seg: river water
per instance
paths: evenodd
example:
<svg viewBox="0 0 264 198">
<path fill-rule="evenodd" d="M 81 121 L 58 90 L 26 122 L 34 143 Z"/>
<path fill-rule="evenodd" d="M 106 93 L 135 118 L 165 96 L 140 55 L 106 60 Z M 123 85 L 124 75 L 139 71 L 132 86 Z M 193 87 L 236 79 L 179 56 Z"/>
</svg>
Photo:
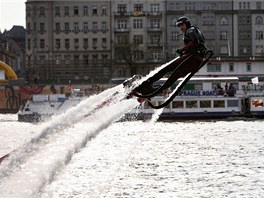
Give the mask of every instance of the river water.
<svg viewBox="0 0 264 198">
<path fill-rule="evenodd" d="M 116 122 L 116 118 L 120 117 L 120 113 L 127 111 L 124 106 L 131 108 L 136 103 L 127 101 L 123 103 L 79 121 L 74 120 L 75 114 L 71 118 L 72 122 L 65 127 L 65 123 L 69 117 L 65 116 L 57 120 L 51 120 L 44 123 L 34 124 L 18 122 L 16 115 L 1 115 L 0 134 L 1 139 L 0 146 L 1 156 L 12 151 L 10 157 L 3 161 L 0 166 L 0 197 L 21 198 L 28 197 L 51 198 L 137 198 L 142 197 L 146 198 L 205 197 L 264 197 L 264 122 L 260 120 L 227 120 L 171 122 L 136 121 Z M 80 108 L 76 107 L 81 115 Z"/>
</svg>

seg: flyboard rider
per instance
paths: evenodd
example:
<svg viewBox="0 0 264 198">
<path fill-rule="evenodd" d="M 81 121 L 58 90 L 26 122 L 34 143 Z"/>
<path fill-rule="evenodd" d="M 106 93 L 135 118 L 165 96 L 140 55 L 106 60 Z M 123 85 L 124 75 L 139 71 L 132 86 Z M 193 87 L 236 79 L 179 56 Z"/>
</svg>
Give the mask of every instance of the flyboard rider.
<svg viewBox="0 0 264 198">
<path fill-rule="evenodd" d="M 207 49 L 205 45 L 205 40 L 204 36 L 202 32 L 198 27 L 191 25 L 190 18 L 183 16 L 178 19 L 176 24 L 179 29 L 183 32 L 183 36 L 184 46 L 176 50 L 180 57 L 179 57 L 174 61 L 170 64 L 165 67 L 151 77 L 146 81 L 142 83 L 139 87 L 137 87 L 135 91 L 144 95 L 152 92 L 156 89 L 153 87 L 153 83 L 164 77 L 164 75 L 177 69 L 176 75 L 173 77 L 175 81 L 180 78 L 197 69 L 200 65 L 203 59 L 205 53 Z M 188 58 L 191 54 L 192 58 Z M 180 65 L 179 69 L 177 67 Z"/>
</svg>

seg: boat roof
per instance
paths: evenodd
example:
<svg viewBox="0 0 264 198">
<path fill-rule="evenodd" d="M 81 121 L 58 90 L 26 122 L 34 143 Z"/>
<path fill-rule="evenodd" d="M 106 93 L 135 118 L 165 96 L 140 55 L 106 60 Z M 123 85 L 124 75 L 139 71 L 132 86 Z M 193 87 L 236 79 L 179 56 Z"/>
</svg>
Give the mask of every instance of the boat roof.
<svg viewBox="0 0 264 198">
<path fill-rule="evenodd" d="M 239 78 L 237 77 L 193 77 L 188 81 L 190 82 L 195 81 L 206 82 L 204 81 L 215 82 L 223 81 L 226 82 L 235 81 L 239 81 Z M 168 79 L 166 78 L 161 78 L 161 81 L 165 81 Z M 180 79 L 177 80 L 179 81 L 184 80 L 182 79 L 184 78 L 180 78 Z"/>
</svg>

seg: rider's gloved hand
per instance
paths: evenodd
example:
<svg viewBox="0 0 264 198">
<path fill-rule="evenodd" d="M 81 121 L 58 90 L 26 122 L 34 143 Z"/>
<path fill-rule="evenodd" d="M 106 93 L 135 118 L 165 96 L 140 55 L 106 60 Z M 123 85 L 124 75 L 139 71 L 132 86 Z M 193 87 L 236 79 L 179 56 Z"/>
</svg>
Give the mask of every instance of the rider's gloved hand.
<svg viewBox="0 0 264 198">
<path fill-rule="evenodd" d="M 177 51 L 176 52 L 181 56 L 184 54 L 184 49 L 183 48 L 179 48 L 175 50 Z"/>
</svg>

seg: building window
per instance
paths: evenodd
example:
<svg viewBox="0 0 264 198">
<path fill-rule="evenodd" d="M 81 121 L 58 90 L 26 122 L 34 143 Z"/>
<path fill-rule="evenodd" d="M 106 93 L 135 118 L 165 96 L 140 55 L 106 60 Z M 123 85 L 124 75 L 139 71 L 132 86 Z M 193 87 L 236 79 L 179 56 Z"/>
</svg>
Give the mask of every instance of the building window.
<svg viewBox="0 0 264 198">
<path fill-rule="evenodd" d="M 256 45 L 256 53 L 264 53 L 264 46 L 262 45 Z"/>
<path fill-rule="evenodd" d="M 158 4 L 151 4 L 150 7 L 150 11 L 153 12 L 159 12 L 160 10 L 160 5 Z"/>
<path fill-rule="evenodd" d="M 40 16 L 44 17 L 45 15 L 45 7 L 40 7 L 40 12 L 39 16 L 42 17 Z"/>
<path fill-rule="evenodd" d="M 228 36 L 228 33 L 225 31 L 221 31 L 220 34 L 220 40 L 227 40 Z"/>
<path fill-rule="evenodd" d="M 61 7 L 57 6 L 55 8 L 55 16 L 60 16 L 60 8 Z"/>
<path fill-rule="evenodd" d="M 161 54 L 159 50 L 152 50 L 151 54 L 152 52 L 152 57 L 153 61 L 157 62 L 158 61 L 161 59 Z"/>
<path fill-rule="evenodd" d="M 102 63 L 106 66 L 108 63 L 108 55 L 106 54 L 102 54 Z"/>
<path fill-rule="evenodd" d="M 256 2 L 256 8 L 259 10 L 263 9 L 262 8 L 261 4 L 263 3 L 261 2 Z"/>
<path fill-rule="evenodd" d="M 261 25 L 263 24 L 263 18 L 261 16 L 257 16 L 255 22 L 256 24 Z"/>
<path fill-rule="evenodd" d="M 239 48 L 239 52 L 242 54 L 249 54 L 251 50 L 250 46 L 240 46 Z"/>
<path fill-rule="evenodd" d="M 75 16 L 79 15 L 79 10 L 78 6 L 74 6 L 74 14 Z"/>
<path fill-rule="evenodd" d="M 220 53 L 223 54 L 228 54 L 228 47 L 226 46 L 221 46 L 220 49 Z"/>
<path fill-rule="evenodd" d="M 69 6 L 65 6 L 64 9 L 64 14 L 65 16 L 69 16 L 70 15 L 69 10 Z"/>
<path fill-rule="evenodd" d="M 258 40 L 262 40 L 263 38 L 263 31 L 256 31 L 256 39 Z"/>
<path fill-rule="evenodd" d="M 134 35 L 133 40 L 134 43 L 137 44 L 143 44 L 143 35 Z"/>
<path fill-rule="evenodd" d="M 247 72 L 251 72 L 252 67 L 251 69 L 251 63 L 247 63 L 246 66 L 246 70 Z"/>
<path fill-rule="evenodd" d="M 127 5 L 125 4 L 118 4 L 117 7 L 117 12 L 120 13 L 126 13 L 127 11 Z"/>
<path fill-rule="evenodd" d="M 211 64 L 207 64 L 207 72 L 221 72 L 221 64 L 217 63 L 212 64 L 211 62 Z"/>
<path fill-rule="evenodd" d="M 180 35 L 179 32 L 175 31 L 177 32 L 172 32 L 171 36 L 171 40 L 179 40 Z"/>
<path fill-rule="evenodd" d="M 65 62 L 66 65 L 70 64 L 70 57 L 72 56 L 68 55 L 66 55 L 64 56 Z"/>
<path fill-rule="evenodd" d="M 214 31 L 204 31 L 205 38 L 208 40 L 210 39 L 214 40 L 214 34 L 215 36 Z"/>
<path fill-rule="evenodd" d="M 107 11 L 106 6 L 102 6 L 102 15 L 107 15 Z"/>
<path fill-rule="evenodd" d="M 227 2 L 220 2 L 220 6 L 219 4 L 220 10 L 230 10 L 229 3 Z"/>
<path fill-rule="evenodd" d="M 118 20 L 117 21 L 117 28 L 120 29 L 127 29 L 127 20 L 125 19 L 120 19 Z"/>
<path fill-rule="evenodd" d="M 80 39 L 76 38 L 74 40 L 74 48 L 77 49 L 79 48 L 79 40 Z"/>
<path fill-rule="evenodd" d="M 26 15 L 27 17 L 31 17 L 31 11 L 30 7 L 26 7 Z"/>
<path fill-rule="evenodd" d="M 247 10 L 250 9 L 250 2 L 239 2 L 239 9 L 243 10 Z"/>
<path fill-rule="evenodd" d="M 78 32 L 79 30 L 79 23 L 78 22 L 74 22 L 74 32 Z"/>
<path fill-rule="evenodd" d="M 33 48 L 37 48 L 37 39 L 35 37 L 32 41 L 33 42 L 32 45 L 33 43 Z"/>
<path fill-rule="evenodd" d="M 93 48 L 96 49 L 97 47 L 97 38 L 93 38 Z"/>
<path fill-rule="evenodd" d="M 117 12 L 120 13 L 126 13 L 127 11 L 127 5 L 125 4 L 118 4 L 117 7 Z"/>
<path fill-rule="evenodd" d="M 93 6 L 93 13 L 91 14 L 95 15 L 99 14 L 97 12 L 97 6 Z"/>
<path fill-rule="evenodd" d="M 214 25 L 214 23 L 215 19 L 213 14 L 206 14 L 202 16 L 203 25 Z"/>
<path fill-rule="evenodd" d="M 106 32 L 107 30 L 107 22 L 106 21 L 102 21 L 101 27 L 102 25 L 101 29 L 102 27 L 101 31 L 102 29 L 102 32 Z"/>
<path fill-rule="evenodd" d="M 150 22 L 151 29 L 152 28 L 160 28 L 160 19 L 152 19 Z"/>
<path fill-rule="evenodd" d="M 61 55 L 55 55 L 56 65 L 57 63 L 57 65 L 61 63 Z"/>
<path fill-rule="evenodd" d="M 60 23 L 57 22 L 55 25 L 55 31 L 58 32 L 60 31 Z"/>
<path fill-rule="evenodd" d="M 40 48 L 43 49 L 45 48 L 45 40 L 44 39 L 40 39 Z"/>
<path fill-rule="evenodd" d="M 27 28 L 27 32 L 30 33 L 31 31 L 31 23 L 27 23 L 27 27 L 25 28 Z"/>
<path fill-rule="evenodd" d="M 60 49 L 61 44 L 60 43 L 60 39 L 56 39 L 55 43 L 56 49 Z"/>
<path fill-rule="evenodd" d="M 97 65 L 98 59 L 98 55 L 97 54 L 93 54 L 92 57 L 92 63 L 93 65 Z"/>
<path fill-rule="evenodd" d="M 40 62 L 41 63 L 39 64 L 44 65 L 46 61 L 45 62 L 46 58 L 45 55 L 41 55 L 39 56 Z"/>
<path fill-rule="evenodd" d="M 88 38 L 84 38 L 83 41 L 83 47 L 84 49 L 88 49 Z"/>
<path fill-rule="evenodd" d="M 135 30 L 136 29 L 140 29 L 143 28 L 143 20 L 141 19 L 134 19 L 133 23 L 134 25 Z"/>
<path fill-rule="evenodd" d="M 240 31 L 239 34 L 239 39 L 243 40 L 247 40 L 251 39 L 251 31 Z"/>
<path fill-rule="evenodd" d="M 74 55 L 74 63 L 75 65 L 79 65 L 79 55 Z"/>
<path fill-rule="evenodd" d="M 83 16 L 88 16 L 88 6 L 83 6 Z"/>
<path fill-rule="evenodd" d="M 69 22 L 66 22 L 64 25 L 64 30 L 68 32 L 69 30 L 70 32 L 70 27 Z"/>
<path fill-rule="evenodd" d="M 151 35 L 150 40 L 151 38 L 151 44 L 160 44 L 160 35 Z"/>
<path fill-rule="evenodd" d="M 88 32 L 89 31 L 88 26 L 88 22 L 83 22 L 83 30 L 84 32 Z"/>
<path fill-rule="evenodd" d="M 136 52 L 135 50 L 134 57 L 134 61 L 139 61 L 144 60 L 144 55 L 143 51 L 137 50 Z"/>
<path fill-rule="evenodd" d="M 83 55 L 84 64 L 87 65 L 89 64 L 89 55 Z"/>
<path fill-rule="evenodd" d="M 229 63 L 229 72 L 234 72 L 234 63 Z"/>
<path fill-rule="evenodd" d="M 177 18 L 175 16 L 173 19 L 172 17 L 171 26 L 176 27 L 177 27 L 176 23 L 177 25 Z"/>
<path fill-rule="evenodd" d="M 65 39 L 65 49 L 69 49 L 70 47 L 70 40 L 69 39 Z"/>
<path fill-rule="evenodd" d="M 127 35 L 120 35 L 122 36 L 117 36 L 117 44 L 124 44 L 128 43 L 128 42 L 129 39 Z"/>
<path fill-rule="evenodd" d="M 169 6 L 169 10 L 171 11 L 175 11 L 176 10 L 175 7 L 175 3 L 170 3 Z"/>
<path fill-rule="evenodd" d="M 97 28 L 98 30 L 97 26 L 97 22 L 93 22 L 92 30 L 93 32 L 97 32 Z"/>
<path fill-rule="evenodd" d="M 185 3 L 185 10 L 195 10 L 195 3 L 193 2 L 188 2 L 190 3 Z"/>
<path fill-rule="evenodd" d="M 31 50 L 31 39 L 28 39 L 27 42 L 27 49 L 30 50 Z"/>
<path fill-rule="evenodd" d="M 44 23 L 40 23 L 40 33 L 44 33 L 45 31 L 45 24 Z"/>
<path fill-rule="evenodd" d="M 106 38 L 102 38 L 102 47 L 103 49 L 107 48 L 107 39 Z"/>
<path fill-rule="evenodd" d="M 239 16 L 239 25 L 247 25 L 251 24 L 251 16 Z"/>
<path fill-rule="evenodd" d="M 228 21 L 226 17 L 222 17 L 220 21 L 220 25 L 228 25 Z"/>
<path fill-rule="evenodd" d="M 141 11 L 139 12 L 143 11 L 143 4 L 134 4 L 134 11 Z"/>
</svg>

